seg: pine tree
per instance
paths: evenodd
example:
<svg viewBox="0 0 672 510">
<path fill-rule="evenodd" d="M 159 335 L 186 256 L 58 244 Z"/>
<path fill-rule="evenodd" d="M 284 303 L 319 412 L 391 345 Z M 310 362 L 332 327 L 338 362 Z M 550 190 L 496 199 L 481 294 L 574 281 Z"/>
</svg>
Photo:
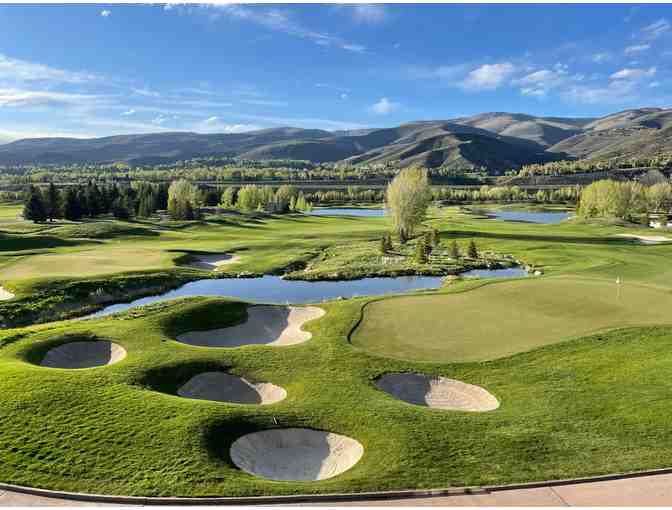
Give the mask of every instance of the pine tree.
<svg viewBox="0 0 672 510">
<path fill-rule="evenodd" d="M 39 189 L 35 186 L 31 186 L 28 193 L 27 199 L 24 205 L 23 215 L 26 220 L 31 220 L 36 223 L 40 223 L 46 221 L 47 217 L 47 213 L 42 195 Z"/>
<path fill-rule="evenodd" d="M 422 264 L 427 263 L 427 247 L 424 236 L 419 238 L 418 238 L 416 246 L 415 258 L 417 263 Z"/>
<path fill-rule="evenodd" d="M 58 191 L 54 184 L 50 183 L 48 190 L 44 198 L 45 207 L 48 221 L 52 221 L 56 218 L 60 217 L 59 196 Z"/>
<path fill-rule="evenodd" d="M 453 240 L 449 246 L 449 253 L 451 258 L 455 260 L 459 259 L 461 255 L 459 247 L 456 240 Z"/>
<path fill-rule="evenodd" d="M 477 247 L 475 242 L 472 238 L 469 243 L 468 248 L 468 257 L 472 259 L 478 259 L 478 255 L 479 256 Z"/>
<path fill-rule="evenodd" d="M 83 214 L 80 199 L 80 195 L 76 188 L 70 187 L 62 192 L 62 208 L 65 219 L 72 221 L 77 221 L 81 219 Z"/>
</svg>

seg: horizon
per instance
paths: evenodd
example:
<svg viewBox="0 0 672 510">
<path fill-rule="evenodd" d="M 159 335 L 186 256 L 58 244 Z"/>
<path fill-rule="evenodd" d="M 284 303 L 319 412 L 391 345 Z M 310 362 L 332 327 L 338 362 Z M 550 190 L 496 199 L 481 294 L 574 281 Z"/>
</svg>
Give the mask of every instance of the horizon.
<svg viewBox="0 0 672 510">
<path fill-rule="evenodd" d="M 320 4 L 314 5 L 182 4 L 0 5 L 0 27 L 5 35 L 0 45 L 0 143 L 21 139 L 49 137 L 88 138 L 159 132 L 238 133 L 284 126 L 332 131 L 391 127 L 414 121 L 458 118 L 486 112 L 519 112 L 531 116 L 591 118 L 638 107 L 665 107 L 672 104 L 672 26 L 669 5 L 482 5 Z M 61 27 L 76 23 L 79 30 L 63 31 Z"/>
</svg>

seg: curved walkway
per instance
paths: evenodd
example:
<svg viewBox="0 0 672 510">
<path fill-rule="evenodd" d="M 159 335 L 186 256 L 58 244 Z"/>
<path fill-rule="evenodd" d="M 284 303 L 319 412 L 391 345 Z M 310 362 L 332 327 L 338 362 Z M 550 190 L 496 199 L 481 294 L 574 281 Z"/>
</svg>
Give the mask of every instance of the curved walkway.
<svg viewBox="0 0 672 510">
<path fill-rule="evenodd" d="M 426 496 L 412 497 L 397 497 L 351 501 L 325 500 L 315 503 L 307 502 L 293 504 L 299 506 L 445 506 L 451 507 L 470 506 L 483 507 L 508 506 L 670 506 L 672 502 L 672 472 L 666 469 L 664 473 L 651 475 L 632 475 L 608 477 L 598 481 L 570 482 L 553 482 L 546 484 L 532 484 L 528 487 L 508 488 L 475 489 L 463 491 L 457 489 L 455 494 L 433 496 L 429 490 Z M 17 491 L 0 489 L 0 507 L 34 506 L 133 506 L 127 503 L 123 504 L 83 501 L 56 497 L 38 496 Z M 219 500 L 219 504 L 240 505 L 240 502 Z M 139 504 L 134 506 L 153 506 L 162 504 L 155 500 L 148 505 Z M 255 503 L 267 506 L 270 503 L 262 498 Z M 174 505 L 178 502 L 174 499 L 165 503 Z M 209 500 L 208 504 L 216 505 L 218 500 Z"/>
</svg>

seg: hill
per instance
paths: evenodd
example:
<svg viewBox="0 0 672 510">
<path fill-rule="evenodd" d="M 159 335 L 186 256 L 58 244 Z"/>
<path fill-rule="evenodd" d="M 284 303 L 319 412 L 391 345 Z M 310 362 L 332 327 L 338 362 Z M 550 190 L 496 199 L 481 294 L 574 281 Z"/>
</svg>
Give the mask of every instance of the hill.
<svg viewBox="0 0 672 510">
<path fill-rule="evenodd" d="M 0 165 L 107 163 L 123 161 L 133 164 L 158 164 L 199 157 L 236 157 L 261 160 L 272 159 L 308 160 L 316 163 L 343 162 L 356 165 L 363 164 L 421 165 L 459 169 L 485 168 L 494 175 L 525 164 L 572 158 L 618 158 L 645 157 L 672 151 L 672 109 L 641 108 L 616 113 L 599 118 L 540 117 L 519 113 L 493 112 L 455 119 L 412 122 L 389 128 L 372 128 L 330 132 L 325 130 L 282 127 L 232 134 L 203 134 L 188 132 L 176 132 L 122 135 L 91 139 L 53 138 L 24 139 L 0 145 Z"/>
</svg>

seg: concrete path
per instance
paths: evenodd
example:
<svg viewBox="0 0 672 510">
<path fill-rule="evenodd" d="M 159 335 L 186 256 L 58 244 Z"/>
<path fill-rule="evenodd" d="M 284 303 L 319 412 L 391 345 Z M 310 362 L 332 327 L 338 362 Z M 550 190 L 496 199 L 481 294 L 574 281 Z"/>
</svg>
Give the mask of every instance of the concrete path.
<svg viewBox="0 0 672 510">
<path fill-rule="evenodd" d="M 342 502 L 328 502 L 317 504 L 303 504 L 291 506 L 431 506 L 461 507 L 472 506 L 478 507 L 489 506 L 649 506 L 672 506 L 672 474 L 657 475 L 596 482 L 572 484 L 552 487 L 493 491 L 480 494 L 419 498 Z M 0 491 L 0 506 L 122 506 L 126 507 L 132 505 L 110 505 L 28 495 L 7 491 Z"/>
</svg>

